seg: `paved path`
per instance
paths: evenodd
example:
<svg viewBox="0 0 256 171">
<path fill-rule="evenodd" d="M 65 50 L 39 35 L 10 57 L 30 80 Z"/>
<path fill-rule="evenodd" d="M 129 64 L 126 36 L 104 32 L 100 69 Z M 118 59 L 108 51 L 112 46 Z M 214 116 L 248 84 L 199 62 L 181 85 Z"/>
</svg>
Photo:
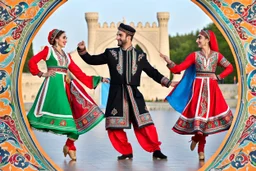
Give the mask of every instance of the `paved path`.
<svg viewBox="0 0 256 171">
<path fill-rule="evenodd" d="M 66 140 L 66 137 L 52 134 L 35 131 L 37 137 L 42 147 L 53 160 L 57 164 L 66 171 L 192 171 L 197 170 L 200 166 L 196 150 L 192 152 L 189 149 L 189 144 L 190 136 L 180 135 L 175 133 L 171 129 L 180 115 L 174 111 L 151 111 L 152 116 L 159 134 L 159 138 L 162 143 L 161 147 L 164 154 L 168 156 L 168 160 L 164 161 L 152 160 L 152 154 L 145 151 L 140 147 L 132 130 L 126 130 L 128 138 L 133 147 L 134 155 L 133 160 L 117 161 L 116 157 L 120 154 L 115 151 L 110 142 L 104 127 L 105 121 L 102 121 L 99 125 L 89 132 L 81 136 L 77 142 L 76 140 L 77 154 L 77 162 L 70 162 L 69 157 L 64 158 L 62 151 L 63 146 Z M 206 161 L 215 152 L 225 136 L 226 132 L 216 134 L 207 137 L 207 142 L 205 151 L 206 153 Z M 51 145 L 46 145 L 50 143 Z"/>
</svg>

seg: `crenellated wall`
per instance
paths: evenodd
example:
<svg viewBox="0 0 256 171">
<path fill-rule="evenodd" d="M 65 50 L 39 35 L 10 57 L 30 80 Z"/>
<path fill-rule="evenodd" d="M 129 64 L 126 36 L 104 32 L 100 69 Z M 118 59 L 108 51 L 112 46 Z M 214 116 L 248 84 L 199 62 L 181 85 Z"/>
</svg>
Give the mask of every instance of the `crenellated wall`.
<svg viewBox="0 0 256 171">
<path fill-rule="evenodd" d="M 169 77 L 171 72 L 164 66 L 166 65 L 164 61 L 160 60 L 159 53 L 160 52 L 169 56 L 169 35 L 168 30 L 169 12 L 158 12 L 156 16 L 158 23 L 154 22 L 150 24 L 149 22 L 143 23 L 139 21 L 136 25 L 133 21 L 129 24 L 136 29 L 136 33 L 133 40 L 133 46 L 139 45 L 147 55 L 147 57 L 152 66 L 159 70 L 164 76 Z M 102 24 L 98 22 L 99 18 L 99 14 L 95 12 L 85 13 L 85 19 L 87 23 L 88 33 L 87 50 L 92 54 L 99 54 L 105 51 L 106 48 L 117 47 L 117 43 L 116 38 L 117 29 L 121 22 L 111 22 L 109 23 L 105 22 Z M 160 85 L 144 74 L 142 75 L 141 84 L 148 86 L 141 86 L 140 89 L 144 95 L 146 99 L 153 99 L 158 98 L 163 99 L 170 90 L 164 88 Z M 105 77 L 109 77 L 109 72 L 107 66 L 91 66 L 100 75 Z M 151 93 L 156 91 L 154 90 L 162 90 L 157 93 Z M 80 58 L 73 56 L 74 60 Z M 127 24 L 124 20 L 123 22 Z"/>
<path fill-rule="evenodd" d="M 144 25 L 142 22 L 138 22 L 135 26 L 135 23 L 134 22 L 130 22 L 129 25 L 136 29 L 136 30 L 138 29 L 155 28 L 159 28 L 156 22 L 151 23 L 147 22 Z M 99 23 L 97 23 L 96 28 L 99 29 L 107 29 L 105 28 L 112 29 L 116 29 L 113 31 L 117 31 L 116 30 L 120 24 L 121 22 L 116 23 L 112 22 L 111 23 L 105 22 L 103 24 Z M 86 17 L 87 24 L 89 22 L 95 21 L 92 19 L 90 19 L 90 16 L 92 15 L 87 15 L 88 14 L 92 14 L 90 13 L 86 13 L 85 17 Z M 94 13 L 94 17 L 99 15 L 95 15 L 99 13 Z M 98 19 L 94 18 L 94 19 L 98 21 Z M 127 24 L 129 24 L 125 22 L 125 21 L 123 22 Z"/>
<path fill-rule="evenodd" d="M 0 41 L 6 40 L 10 49 L 1 52 L 0 64 L 1 68 L 0 73 L 0 108 L 0 122 L 1 128 L 0 132 L 2 136 L 0 143 L 0 170 L 22 170 L 26 171 L 33 170 L 61 170 L 48 156 L 38 142 L 28 122 L 24 108 L 23 100 L 21 90 L 21 71 L 23 67 L 26 56 L 33 38 L 42 25 L 53 12 L 67 0 L 56 0 L 52 1 L 44 0 L 28 0 L 24 1 L 18 0 L 1 0 L 0 7 L 8 15 L 1 19 L 0 34 Z M 256 76 L 255 51 L 256 32 L 255 27 L 255 11 L 256 5 L 254 0 L 238 0 L 234 1 L 226 0 L 219 1 L 215 0 L 191 0 L 198 6 L 211 18 L 228 41 L 235 59 L 238 70 L 238 100 L 233 122 L 222 143 L 218 149 L 199 171 L 212 170 L 255 170 L 256 164 L 255 156 L 256 154 L 255 146 L 256 122 L 256 111 L 255 107 L 256 101 L 256 96 L 254 78 Z M 148 48 L 154 44 L 143 46 L 143 50 L 150 54 Z M 111 44 L 111 40 L 108 40 L 103 47 Z M 150 61 L 154 60 L 156 56 L 150 56 Z M 138 36 L 137 41 L 141 41 L 142 36 Z M 15 11 L 18 8 L 22 10 Z"/>
</svg>

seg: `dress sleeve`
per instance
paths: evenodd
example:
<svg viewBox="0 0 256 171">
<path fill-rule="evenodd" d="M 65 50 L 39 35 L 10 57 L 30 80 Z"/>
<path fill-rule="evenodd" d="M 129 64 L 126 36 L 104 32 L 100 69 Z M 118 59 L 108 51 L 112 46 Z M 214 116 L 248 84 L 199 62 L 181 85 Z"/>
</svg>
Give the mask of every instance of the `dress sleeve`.
<svg viewBox="0 0 256 171">
<path fill-rule="evenodd" d="M 45 46 L 44 49 L 37 54 L 32 57 L 29 61 L 28 64 L 29 69 L 32 75 L 36 75 L 40 76 L 42 73 L 39 69 L 37 63 L 38 65 L 38 62 L 42 60 L 46 60 L 46 59 L 48 55 L 49 50 L 50 50 L 48 46 Z"/>
<path fill-rule="evenodd" d="M 89 76 L 84 73 L 75 63 L 72 59 L 70 55 L 69 56 L 70 60 L 70 64 L 69 64 L 68 68 L 75 77 L 85 85 L 89 88 L 91 89 L 95 89 L 97 87 L 101 80 L 101 77 L 99 76 Z"/>
<path fill-rule="evenodd" d="M 186 58 L 182 63 L 177 65 L 173 62 L 169 64 L 167 64 L 167 66 L 170 70 L 172 72 L 176 74 L 181 72 L 182 71 L 186 69 L 190 66 L 195 63 L 195 52 L 194 52 L 190 54 L 186 57 Z"/>
<path fill-rule="evenodd" d="M 79 49 L 78 48 L 78 52 L 81 58 L 87 63 L 91 65 L 98 65 L 107 64 L 107 48 L 104 53 L 97 55 L 91 55 L 87 52 L 83 54 L 79 53 Z"/>
<path fill-rule="evenodd" d="M 218 59 L 218 65 L 223 67 L 225 68 L 223 72 L 220 74 L 219 73 L 219 78 L 222 79 L 224 78 L 233 72 L 233 67 L 231 63 L 221 54 L 219 52 Z"/>
<path fill-rule="evenodd" d="M 150 77 L 155 81 L 162 85 L 162 86 L 169 87 L 171 83 L 171 81 L 166 77 L 161 74 L 158 70 L 151 66 L 146 57 L 146 54 L 143 53 L 144 56 L 142 60 L 143 60 L 143 71 Z"/>
</svg>

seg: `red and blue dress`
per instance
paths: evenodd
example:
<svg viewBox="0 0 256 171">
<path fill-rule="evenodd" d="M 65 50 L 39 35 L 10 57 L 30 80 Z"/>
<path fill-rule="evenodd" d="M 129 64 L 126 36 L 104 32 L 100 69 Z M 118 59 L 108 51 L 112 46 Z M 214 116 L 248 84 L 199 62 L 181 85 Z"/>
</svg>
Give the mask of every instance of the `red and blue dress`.
<svg viewBox="0 0 256 171">
<path fill-rule="evenodd" d="M 215 72 L 218 65 L 225 68 L 223 72 L 219 75 L 219 79 L 222 79 L 228 75 L 233 71 L 233 67 L 230 63 L 220 52 L 211 51 L 210 57 L 206 58 L 205 56 L 201 51 L 197 51 L 192 53 L 187 57 L 185 61 L 178 65 L 173 62 L 167 65 L 171 72 L 175 73 L 179 73 L 184 70 L 186 70 L 184 75 L 182 79 L 179 83 L 174 89 L 167 97 L 167 101 L 173 106 L 173 108 L 182 114 L 174 126 L 172 130 L 180 134 L 193 134 L 200 132 L 206 135 L 212 134 L 223 131 L 229 129 L 233 118 L 232 113 L 223 96 L 215 76 Z"/>
</svg>

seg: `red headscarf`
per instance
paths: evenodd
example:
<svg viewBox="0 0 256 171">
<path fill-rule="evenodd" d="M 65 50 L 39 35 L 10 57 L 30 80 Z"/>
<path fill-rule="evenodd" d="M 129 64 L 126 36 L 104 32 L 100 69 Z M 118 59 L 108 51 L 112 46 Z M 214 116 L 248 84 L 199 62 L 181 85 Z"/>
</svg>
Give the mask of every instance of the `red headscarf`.
<svg viewBox="0 0 256 171">
<path fill-rule="evenodd" d="M 53 30 L 49 32 L 48 36 L 48 40 L 49 44 L 53 45 L 54 41 L 54 39 L 55 39 L 57 35 L 61 30 L 55 29 L 53 29 Z"/>
<path fill-rule="evenodd" d="M 218 51 L 217 52 L 219 51 L 218 47 L 218 43 L 215 35 L 213 31 L 209 30 L 201 30 L 200 34 L 204 36 L 210 40 L 209 43 L 210 49 L 214 51 Z"/>
</svg>

